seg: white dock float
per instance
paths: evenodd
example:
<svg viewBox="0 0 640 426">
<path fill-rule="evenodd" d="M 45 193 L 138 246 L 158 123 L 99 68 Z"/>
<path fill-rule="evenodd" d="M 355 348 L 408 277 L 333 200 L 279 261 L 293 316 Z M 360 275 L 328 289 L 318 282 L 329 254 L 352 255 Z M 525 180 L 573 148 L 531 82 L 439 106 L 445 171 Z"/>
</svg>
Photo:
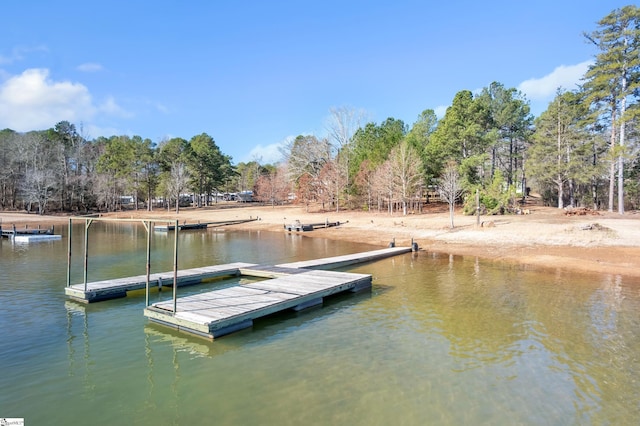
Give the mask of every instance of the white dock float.
<svg viewBox="0 0 640 426">
<path fill-rule="evenodd" d="M 75 300 L 88 303 L 122 297 L 126 296 L 127 291 L 143 289 L 146 287 L 146 274 L 136 276 L 91 282 L 72 285 L 65 288 L 65 294 Z M 236 276 L 241 275 L 240 268 L 244 268 L 257 265 L 253 264 L 239 262 L 230 264 L 210 266 L 180 270 L 177 273 L 177 282 L 178 286 L 182 286 L 196 284 L 208 279 L 226 276 Z M 173 285 L 173 271 L 168 272 L 150 274 L 149 281 L 151 286 Z"/>
<path fill-rule="evenodd" d="M 33 242 L 50 241 L 61 240 L 63 236 L 59 235 L 36 234 L 28 235 L 19 234 L 12 237 L 11 238 L 14 242 L 19 243 L 28 243 Z"/>
<path fill-rule="evenodd" d="M 269 280 L 178 298 L 176 302 L 176 313 L 173 312 L 173 301 L 155 303 L 144 310 L 144 315 L 151 320 L 180 330 L 212 339 L 252 326 L 255 319 L 288 309 L 300 310 L 323 303 L 324 298 L 330 295 L 346 291 L 355 292 L 371 288 L 371 275 L 328 271 L 291 269 L 291 275 L 285 275 Z M 251 275 L 251 270 L 247 268 L 245 272 Z"/>
</svg>

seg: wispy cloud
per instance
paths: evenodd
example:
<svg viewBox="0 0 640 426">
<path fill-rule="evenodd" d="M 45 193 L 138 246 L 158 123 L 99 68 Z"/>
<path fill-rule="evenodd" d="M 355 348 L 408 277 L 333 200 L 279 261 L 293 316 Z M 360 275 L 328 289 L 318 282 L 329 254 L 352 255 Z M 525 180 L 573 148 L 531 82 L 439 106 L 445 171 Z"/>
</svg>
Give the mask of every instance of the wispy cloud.
<svg viewBox="0 0 640 426">
<path fill-rule="evenodd" d="M 98 107 L 99 111 L 106 113 L 106 114 L 123 118 L 131 118 L 135 115 L 131 112 L 126 110 L 119 105 L 114 98 L 110 96 Z"/>
<path fill-rule="evenodd" d="M 574 89 L 593 62 L 589 60 L 573 65 L 562 65 L 557 67 L 550 73 L 542 77 L 529 79 L 521 83 L 517 88 L 526 95 L 529 100 L 538 101 L 546 100 L 553 97 L 558 88 L 562 88 L 570 90 Z"/>
<path fill-rule="evenodd" d="M 102 65 L 97 63 L 85 63 L 78 66 L 77 69 L 78 70 L 82 72 L 98 72 L 103 70 L 104 69 Z"/>
<path fill-rule="evenodd" d="M 9 54 L 0 54 L 0 65 L 11 64 L 23 60 L 29 53 L 34 52 L 48 52 L 47 46 L 41 45 L 37 46 L 26 47 L 22 46 L 14 47 Z"/>
<path fill-rule="evenodd" d="M 283 141 L 276 143 L 271 144 L 264 146 L 259 144 L 250 150 L 246 158 L 239 160 L 245 162 L 254 161 L 258 161 L 262 164 L 274 164 L 282 160 L 282 154 L 279 150 L 286 145 L 287 141 L 283 139 Z"/>
</svg>

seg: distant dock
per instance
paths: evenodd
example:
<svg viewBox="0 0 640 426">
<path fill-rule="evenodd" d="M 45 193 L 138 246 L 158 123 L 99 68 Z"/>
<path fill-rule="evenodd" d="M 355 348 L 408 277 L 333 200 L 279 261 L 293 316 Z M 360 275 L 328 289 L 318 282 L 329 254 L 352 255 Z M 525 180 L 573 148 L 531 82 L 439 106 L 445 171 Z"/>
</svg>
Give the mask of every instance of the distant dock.
<svg viewBox="0 0 640 426">
<path fill-rule="evenodd" d="M 331 227 L 340 226 L 341 224 L 348 223 L 348 221 L 342 223 L 338 221 L 334 222 L 329 222 L 328 220 L 324 222 L 318 223 L 303 224 L 299 220 L 291 224 L 285 224 L 284 229 L 290 232 L 300 232 L 313 231 L 314 229 L 327 228 Z"/>
<path fill-rule="evenodd" d="M 49 228 L 41 228 L 39 224 L 36 228 L 29 228 L 25 224 L 25 228 L 17 228 L 14 224 L 8 227 L 0 225 L 0 234 L 2 238 L 7 238 L 12 240 L 15 242 L 30 242 L 34 241 L 57 240 L 62 239 L 61 235 L 55 235 L 53 226 Z"/>
<path fill-rule="evenodd" d="M 205 229 L 211 226 L 217 227 L 240 224 L 255 221 L 259 218 L 249 218 L 251 219 L 233 220 L 213 222 L 208 222 L 188 223 L 178 224 L 179 231 L 190 230 L 194 230 Z M 174 231 L 177 225 L 155 225 L 154 228 L 155 231 L 162 232 Z"/>
</svg>

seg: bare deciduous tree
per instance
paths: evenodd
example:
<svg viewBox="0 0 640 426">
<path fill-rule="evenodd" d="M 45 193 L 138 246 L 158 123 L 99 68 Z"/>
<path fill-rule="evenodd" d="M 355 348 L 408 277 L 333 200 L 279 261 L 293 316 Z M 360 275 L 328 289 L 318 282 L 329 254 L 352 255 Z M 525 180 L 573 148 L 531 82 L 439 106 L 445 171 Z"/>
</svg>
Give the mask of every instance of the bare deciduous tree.
<svg viewBox="0 0 640 426">
<path fill-rule="evenodd" d="M 394 177 L 391 162 L 387 160 L 379 167 L 375 171 L 372 178 L 372 188 L 374 193 L 376 194 L 378 209 L 379 212 L 386 196 L 388 210 L 389 214 L 393 214 L 394 194 L 396 187 L 394 183 Z"/>
<path fill-rule="evenodd" d="M 32 132 L 27 134 L 22 138 L 25 172 L 20 188 L 23 195 L 28 204 L 28 210 L 31 210 L 31 204 L 36 202 L 39 214 L 44 214 L 48 203 L 56 193 L 58 188 L 58 162 L 62 154 L 61 147 L 46 140 L 42 134 L 36 132 Z"/>
<path fill-rule="evenodd" d="M 181 194 L 187 189 L 189 181 L 189 176 L 185 164 L 181 162 L 174 164 L 171 169 L 171 172 L 169 180 L 167 184 L 168 188 L 167 187 L 168 192 L 171 197 L 175 198 L 175 213 L 179 214 L 180 198 Z"/>
<path fill-rule="evenodd" d="M 281 166 L 281 167 L 272 172 L 266 173 L 258 177 L 255 187 L 255 194 L 257 199 L 262 202 L 269 203 L 274 207 L 278 204 L 281 204 L 288 199 L 290 191 L 290 186 L 286 177 L 286 166 Z"/>
<path fill-rule="evenodd" d="M 332 158 L 334 173 L 333 171 L 335 185 L 333 187 L 333 195 L 336 201 L 336 211 L 339 211 L 341 194 L 349 195 L 347 189 L 351 183 L 351 178 L 349 175 L 349 165 L 352 156 L 351 147 L 351 142 L 354 134 L 361 126 L 365 119 L 366 115 L 364 111 L 343 106 L 330 108 L 330 115 L 325 125 L 333 152 Z M 349 204 L 348 198 L 346 203 Z"/>
<path fill-rule="evenodd" d="M 453 161 L 449 161 L 446 165 L 439 181 L 439 192 L 442 199 L 449 204 L 450 220 L 450 228 L 454 229 L 454 211 L 455 203 L 462 193 L 463 192 L 462 181 L 458 169 L 458 165 Z"/>
<path fill-rule="evenodd" d="M 409 145 L 405 140 L 391 151 L 389 160 L 393 177 L 393 182 L 396 187 L 396 191 L 401 197 L 403 211 L 403 215 L 407 215 L 407 207 L 409 199 L 415 196 L 418 190 L 422 175 L 421 172 L 421 162 L 419 156 L 413 147 Z"/>
</svg>

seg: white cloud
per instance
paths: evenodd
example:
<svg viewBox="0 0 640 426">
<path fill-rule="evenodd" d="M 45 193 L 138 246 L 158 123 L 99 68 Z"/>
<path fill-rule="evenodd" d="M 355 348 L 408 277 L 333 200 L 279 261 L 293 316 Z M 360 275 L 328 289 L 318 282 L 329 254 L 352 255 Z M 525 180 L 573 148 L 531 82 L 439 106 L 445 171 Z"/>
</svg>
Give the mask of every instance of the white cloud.
<svg viewBox="0 0 640 426">
<path fill-rule="evenodd" d="M 88 89 L 82 84 L 65 81 L 61 82 L 55 82 L 49 79 L 49 71 L 45 69 L 28 69 L 19 75 L 10 77 L 0 85 L 0 128 L 10 128 L 17 131 L 27 131 L 52 127 L 57 122 L 65 120 L 75 123 L 92 118 L 96 110 L 92 103 L 92 99 Z"/>
<path fill-rule="evenodd" d="M 260 145 L 255 146 L 242 161 L 247 162 L 256 160 L 263 164 L 274 164 L 282 160 L 282 155 L 279 149 L 286 144 L 286 140 L 281 142 L 275 143 L 264 146 Z"/>
<path fill-rule="evenodd" d="M 80 71 L 85 72 L 95 72 L 102 71 L 103 69 L 102 65 L 97 63 L 85 63 L 80 65 L 76 68 Z"/>
<path fill-rule="evenodd" d="M 102 116 L 107 116 L 123 118 L 130 118 L 134 115 L 118 105 L 114 97 L 109 97 L 101 105 L 96 105 L 88 88 L 81 83 L 66 81 L 53 81 L 49 76 L 49 69 L 29 69 L 18 75 L 8 76 L 0 85 L 0 128 L 8 128 L 20 132 L 50 128 L 59 122 L 65 120 L 78 125 L 82 123 L 93 132 L 99 129 L 95 121 Z"/>
<path fill-rule="evenodd" d="M 570 90 L 574 89 L 588 69 L 593 62 L 589 60 L 575 65 L 562 65 L 556 68 L 549 74 L 540 78 L 532 78 L 521 83 L 517 88 L 526 95 L 529 100 L 545 100 L 554 96 L 558 88 L 562 88 Z"/>
</svg>

